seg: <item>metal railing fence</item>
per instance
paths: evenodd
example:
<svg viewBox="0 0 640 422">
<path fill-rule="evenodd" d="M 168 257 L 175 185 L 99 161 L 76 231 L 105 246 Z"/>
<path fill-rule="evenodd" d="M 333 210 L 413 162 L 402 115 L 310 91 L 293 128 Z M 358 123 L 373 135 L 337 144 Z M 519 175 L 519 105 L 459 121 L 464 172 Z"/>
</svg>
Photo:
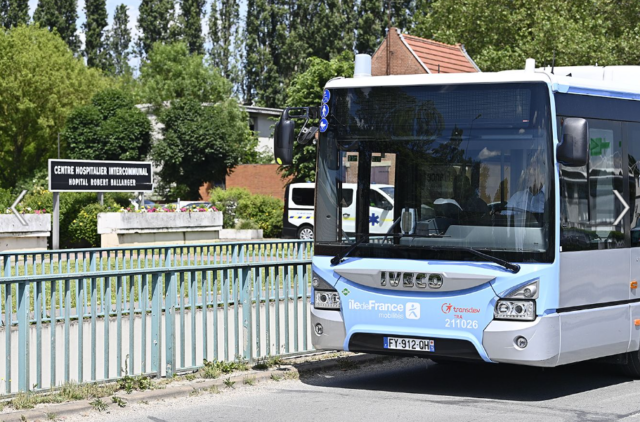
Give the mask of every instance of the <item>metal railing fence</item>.
<svg viewBox="0 0 640 422">
<path fill-rule="evenodd" d="M 127 375 L 151 374 L 171 376 L 178 371 L 199 367 L 204 360 L 256 359 L 262 356 L 309 351 L 308 308 L 312 246 L 311 241 L 268 241 L 129 248 L 61 250 L 18 253 L 0 253 L 0 338 L 4 335 L 4 345 L 0 343 L 0 355 L 5 357 L 5 366 L 0 368 L 0 394 L 54 387 L 61 383 L 111 380 Z"/>
</svg>

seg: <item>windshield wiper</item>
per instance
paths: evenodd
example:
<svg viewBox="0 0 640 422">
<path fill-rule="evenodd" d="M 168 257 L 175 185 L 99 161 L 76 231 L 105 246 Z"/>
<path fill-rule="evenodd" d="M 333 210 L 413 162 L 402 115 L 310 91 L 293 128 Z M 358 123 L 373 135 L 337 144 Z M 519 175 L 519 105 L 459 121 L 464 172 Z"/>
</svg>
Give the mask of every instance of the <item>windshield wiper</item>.
<svg viewBox="0 0 640 422">
<path fill-rule="evenodd" d="M 363 243 L 367 240 L 368 240 L 368 236 L 362 236 L 362 238 L 347 249 L 339 253 L 334 257 L 332 258 L 330 262 L 332 266 L 338 265 L 340 263 L 350 254 L 356 249 Z"/>
<path fill-rule="evenodd" d="M 521 267 L 518 265 L 484 253 L 470 247 L 440 246 L 430 246 L 426 248 L 437 251 L 460 251 L 467 252 L 485 259 L 489 261 L 493 262 L 509 270 L 515 274 L 519 272 Z"/>
</svg>

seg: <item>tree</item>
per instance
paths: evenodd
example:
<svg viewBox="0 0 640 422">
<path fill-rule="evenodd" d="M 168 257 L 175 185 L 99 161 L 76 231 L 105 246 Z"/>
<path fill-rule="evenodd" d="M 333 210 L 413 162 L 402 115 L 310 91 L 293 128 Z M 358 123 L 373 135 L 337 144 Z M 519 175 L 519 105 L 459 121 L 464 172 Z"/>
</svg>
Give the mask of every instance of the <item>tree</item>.
<svg viewBox="0 0 640 422">
<path fill-rule="evenodd" d="M 148 117 L 136 107 L 132 95 L 116 89 L 106 89 L 94 95 L 91 105 L 83 106 L 74 109 L 67 120 L 63 133 L 63 138 L 68 146 L 69 157 L 74 159 L 117 160 L 124 160 L 137 161 L 146 159 L 149 154 L 151 146 L 151 126 Z"/>
<path fill-rule="evenodd" d="M 247 126 L 248 116 L 233 98 L 211 105 L 203 105 L 194 99 L 188 98 L 172 102 L 171 107 L 162 115 L 163 129 L 163 138 L 157 141 L 152 152 L 154 162 L 161 167 L 159 174 L 162 184 L 163 195 L 169 199 L 173 199 L 169 186 L 174 183 L 177 188 L 186 190 L 191 198 L 199 198 L 199 188 L 203 183 L 213 181 L 224 181 L 225 176 L 236 166 L 255 154 L 257 139 Z"/>
<path fill-rule="evenodd" d="M 368 54 L 372 55 L 380 44 L 385 35 L 385 29 L 387 26 L 387 17 L 385 11 L 383 0 L 361 0 L 358 9 L 358 14 L 360 17 L 357 24 L 357 39 L 355 48 L 358 53 Z"/>
<path fill-rule="evenodd" d="M 241 36 L 241 30 L 238 0 L 213 0 L 211 4 L 211 9 L 209 17 L 209 39 L 211 43 L 211 48 L 209 54 L 212 65 L 220 69 L 223 76 L 229 80 L 235 85 L 239 85 L 242 81 L 242 77 L 239 64 L 242 62 L 242 49 L 243 39 Z"/>
<path fill-rule="evenodd" d="M 33 18 L 34 22 L 39 24 L 41 27 L 48 28 L 51 32 L 56 31 L 73 52 L 79 52 L 80 44 L 77 34 L 76 22 L 78 18 L 77 9 L 77 0 L 39 0 Z"/>
<path fill-rule="evenodd" d="M 128 26 L 129 22 L 128 7 L 121 3 L 115 10 L 114 17 L 111 30 L 108 38 L 110 54 L 113 64 L 113 71 L 115 75 L 121 76 L 130 73 L 131 69 L 128 62 L 130 54 L 129 48 L 131 43 L 131 35 Z"/>
<path fill-rule="evenodd" d="M 108 53 L 104 35 L 104 29 L 107 25 L 107 19 L 106 0 L 85 0 L 85 7 L 86 21 L 83 26 L 85 33 L 85 55 L 87 59 L 87 65 L 90 67 L 95 67 L 107 70 L 109 66 Z"/>
<path fill-rule="evenodd" d="M 138 42 L 138 52 L 140 56 L 144 56 L 148 54 L 155 43 L 160 42 L 166 43 L 175 40 L 176 35 L 174 27 L 175 25 L 175 9 L 174 0 L 142 0 L 139 8 L 138 27 L 141 33 Z"/>
<path fill-rule="evenodd" d="M 23 24 L 27 24 L 29 20 L 29 7 L 28 0 L 0 0 L 0 24 L 7 29 Z"/>
<path fill-rule="evenodd" d="M 165 101 L 170 101 L 178 99 L 189 98 L 201 103 L 224 101 L 231 95 L 231 84 L 221 76 L 218 70 L 205 64 L 203 56 L 199 55 L 190 55 L 186 43 L 179 42 L 167 45 L 159 43 L 155 44 L 148 56 L 143 62 L 140 69 L 138 96 L 140 101 L 151 103 L 157 107 L 161 107 Z"/>
<path fill-rule="evenodd" d="M 205 0 L 181 0 L 181 23 L 183 40 L 187 45 L 190 53 L 199 54 L 203 54 L 204 52 L 202 30 L 202 25 L 201 23 L 204 12 Z"/>
<path fill-rule="evenodd" d="M 288 99 L 286 107 L 296 107 L 319 106 L 324 87 L 329 80 L 337 76 L 349 77 L 353 76 L 354 69 L 353 56 L 351 52 L 345 52 L 330 61 L 317 58 L 308 59 L 308 69 L 294 78 L 287 91 Z M 279 170 L 283 178 L 292 177 L 294 182 L 315 181 L 316 148 L 314 144 L 308 144 L 304 146 L 294 142 L 293 164 L 289 166 L 281 166 Z"/>
<path fill-rule="evenodd" d="M 522 0 L 436 0 L 418 13 L 414 34 L 448 43 L 463 43 L 469 54 L 482 70 L 489 71 L 522 68 L 526 58 L 533 57 L 541 64 L 551 64 L 555 52 L 555 64 L 559 66 L 597 64 L 637 64 L 640 60 L 640 40 L 637 36 L 637 28 L 640 21 L 640 5 L 633 1 L 613 2 L 606 0 L 596 0 L 585 2 L 558 2 L 551 0 L 540 0 L 533 2 Z"/>
<path fill-rule="evenodd" d="M 48 31 L 34 26 L 20 26 L 0 33 L 0 91 L 0 149 L 0 187 L 13 187 L 17 181 L 46 166 L 47 159 L 57 156 L 57 136 L 72 108 L 87 103 L 93 94 L 107 83 L 96 70 L 87 69 L 82 60 L 76 58 L 61 39 Z"/>
</svg>

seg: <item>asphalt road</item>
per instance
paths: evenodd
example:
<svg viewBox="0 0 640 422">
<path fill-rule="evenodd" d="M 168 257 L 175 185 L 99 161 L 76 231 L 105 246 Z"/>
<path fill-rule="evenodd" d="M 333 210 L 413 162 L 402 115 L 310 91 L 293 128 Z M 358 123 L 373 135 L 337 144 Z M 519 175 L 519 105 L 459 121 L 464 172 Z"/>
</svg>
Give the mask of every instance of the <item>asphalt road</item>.
<svg viewBox="0 0 640 422">
<path fill-rule="evenodd" d="M 640 381 L 632 381 L 617 373 L 614 367 L 605 364 L 585 363 L 550 369 L 545 369 L 483 364 L 436 364 L 430 361 L 415 359 L 399 359 L 371 366 L 307 375 L 299 380 L 270 381 L 250 386 L 246 385 L 221 390 L 220 394 L 203 393 L 189 398 L 137 404 L 120 409 L 111 405 L 108 414 L 94 412 L 66 420 L 81 421 L 263 421 L 430 421 L 607 421 L 620 420 L 640 422 Z"/>
</svg>

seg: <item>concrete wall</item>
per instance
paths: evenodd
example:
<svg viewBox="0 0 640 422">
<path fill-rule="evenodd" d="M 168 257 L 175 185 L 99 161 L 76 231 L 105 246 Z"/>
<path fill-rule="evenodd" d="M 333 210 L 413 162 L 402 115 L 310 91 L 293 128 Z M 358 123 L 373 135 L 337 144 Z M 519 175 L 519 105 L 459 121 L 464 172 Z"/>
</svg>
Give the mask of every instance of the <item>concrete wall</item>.
<svg viewBox="0 0 640 422">
<path fill-rule="evenodd" d="M 199 213 L 190 212 L 186 213 L 98 213 L 98 232 L 101 236 L 101 247 L 138 246 L 146 246 L 166 244 L 181 244 L 198 243 L 219 240 L 219 232 L 222 228 L 222 212 L 205 212 Z"/>
<path fill-rule="evenodd" d="M 12 214 L 4 214 L 0 216 L 0 252 L 7 251 L 47 250 L 47 239 L 51 231 L 51 214 L 26 214 L 22 216 L 28 225 L 24 226 L 18 218 Z"/>
<path fill-rule="evenodd" d="M 69 380 L 74 381 L 94 381 L 91 376 L 91 355 L 95 349 L 96 381 L 120 376 L 120 369 L 124 369 L 127 356 L 133 357 L 133 366 L 127 365 L 136 374 L 151 371 L 151 314 L 146 317 L 146 348 L 144 368 L 142 349 L 142 315 L 136 315 L 131 325 L 128 314 L 122 317 L 121 335 L 118 339 L 117 320 L 113 317 L 108 320 L 108 337 L 105 338 L 106 321 L 100 317 L 96 323 L 96 346 L 92 349 L 91 320 L 85 318 L 82 323 L 83 330 L 83 354 L 79 355 L 79 323 L 74 321 L 70 323 L 69 364 Z M 238 307 L 238 318 L 236 322 L 234 306 L 230 306 L 227 311 L 228 329 L 224 329 L 224 308 L 207 308 L 207 339 L 205 356 L 203 317 L 201 308 L 195 311 L 195 337 L 192 336 L 191 312 L 186 309 L 184 331 L 181 331 L 180 314 L 176 309 L 175 324 L 176 368 L 196 366 L 202 366 L 203 359 L 232 360 L 243 351 L 244 333 L 242 317 L 242 306 Z M 306 341 L 306 347 L 311 348 L 311 329 L 303 323 L 305 310 L 308 324 L 309 319 L 308 306 L 304 307 L 301 299 L 297 304 L 298 324 L 294 324 L 295 305 L 293 301 L 279 301 L 279 324 L 276 326 L 276 302 L 271 302 L 268 306 L 264 303 L 259 304 L 259 327 L 255 303 L 252 312 L 253 333 L 251 340 L 254 358 L 271 355 L 302 351 Z M 6 374 L 5 359 L 0 364 L 0 395 L 6 393 L 4 380 L 11 379 L 11 391 L 16 393 L 18 386 L 18 329 L 14 326 L 11 330 L 11 343 L 10 356 L 11 374 Z M 51 367 L 52 359 L 51 324 L 43 324 L 40 340 L 41 354 L 41 388 L 51 388 Z M 55 328 L 55 387 L 65 382 L 65 348 L 64 323 L 56 323 Z M 38 341 L 36 326 L 31 324 L 29 353 L 30 371 L 29 386 L 37 383 L 37 363 Z M 166 375 L 165 336 L 165 315 L 161 320 L 160 350 L 162 375 Z M 0 331 L 0 356 L 7 356 L 5 337 L 6 326 L 1 326 Z M 105 372 L 105 344 L 108 349 L 108 372 Z M 289 319 L 285 322 L 285 308 L 288 304 Z M 119 344 L 121 360 L 119 369 L 117 360 Z M 285 335 L 289 336 L 289 349 L 285 344 Z M 80 364 L 83 370 L 82 378 L 78 378 Z M 217 311 L 217 324 L 214 329 L 214 315 Z M 192 344 L 195 344 L 195 361 L 192 354 Z M 265 324 L 268 311 L 270 318 L 269 325 Z M 260 350 L 256 341 L 259 336 Z M 293 349 L 297 341 L 299 348 Z M 236 349 L 236 330 L 238 334 Z M 225 343 L 228 347 L 225 354 Z"/>
</svg>

